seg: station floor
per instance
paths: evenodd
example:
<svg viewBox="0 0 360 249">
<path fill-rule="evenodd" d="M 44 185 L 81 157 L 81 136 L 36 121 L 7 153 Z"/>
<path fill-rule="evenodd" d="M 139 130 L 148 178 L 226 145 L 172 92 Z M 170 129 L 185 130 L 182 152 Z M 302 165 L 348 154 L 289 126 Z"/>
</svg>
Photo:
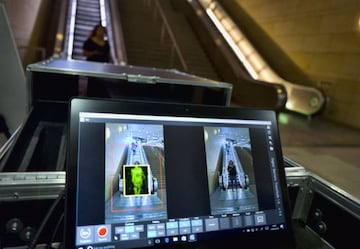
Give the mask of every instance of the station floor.
<svg viewBox="0 0 360 249">
<path fill-rule="evenodd" d="M 321 116 L 309 118 L 290 113 L 279 113 L 278 119 L 279 121 L 279 130 L 282 148 L 284 157 L 288 158 L 304 167 L 306 171 L 313 173 L 330 183 L 344 191 L 359 201 L 360 199 L 360 130 L 354 129 L 322 119 Z"/>
</svg>

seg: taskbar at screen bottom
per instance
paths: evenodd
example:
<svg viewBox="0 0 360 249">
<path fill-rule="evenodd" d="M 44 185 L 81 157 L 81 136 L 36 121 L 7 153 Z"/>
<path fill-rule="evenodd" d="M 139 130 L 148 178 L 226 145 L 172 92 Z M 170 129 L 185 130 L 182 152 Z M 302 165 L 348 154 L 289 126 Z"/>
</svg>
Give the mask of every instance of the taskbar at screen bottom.
<svg viewBox="0 0 360 249">
<path fill-rule="evenodd" d="M 169 236 L 154 238 L 146 238 L 134 240 L 113 241 L 105 243 L 98 243 L 83 245 L 78 245 L 75 249 L 121 249 L 144 248 L 165 248 L 180 249 L 184 248 L 189 249 L 208 249 L 217 248 L 225 242 L 241 242 L 243 246 L 255 246 L 259 245 L 268 246 L 267 248 L 272 248 L 270 244 L 277 240 L 272 231 L 282 231 L 286 227 L 282 224 L 277 225 L 256 227 L 232 230 L 204 233 Z M 272 238 L 270 241 L 263 238 L 269 238 L 269 236 L 262 237 L 263 233 L 269 233 Z"/>
<path fill-rule="evenodd" d="M 197 220 L 169 221 L 166 223 L 137 224 L 113 225 L 108 224 L 104 225 L 84 226 L 77 228 L 77 249 L 118 249 L 141 248 L 163 246 L 177 244 L 193 244 L 209 242 L 217 238 L 226 237 L 240 237 L 245 238 L 250 236 L 246 234 L 257 234 L 268 233 L 272 234 L 275 231 L 281 231 L 287 229 L 284 223 L 268 225 L 268 224 L 245 226 L 240 226 L 240 222 L 236 219 L 210 218 L 204 221 L 205 225 L 205 230 L 199 225 L 203 222 L 202 218 Z"/>
</svg>

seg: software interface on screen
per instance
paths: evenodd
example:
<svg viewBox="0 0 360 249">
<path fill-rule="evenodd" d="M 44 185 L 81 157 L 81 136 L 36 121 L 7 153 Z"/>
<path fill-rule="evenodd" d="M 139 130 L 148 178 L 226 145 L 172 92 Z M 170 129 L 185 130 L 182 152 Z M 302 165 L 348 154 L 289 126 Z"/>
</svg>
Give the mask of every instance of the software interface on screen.
<svg viewBox="0 0 360 249">
<path fill-rule="evenodd" d="M 271 121 L 159 116 L 90 113 L 80 113 L 79 136 L 76 226 L 76 247 L 95 246 L 117 246 L 111 248 L 132 248 L 183 242 L 191 242 L 203 239 L 206 233 L 224 232 L 235 229 L 239 234 L 284 229 L 285 224 L 272 131 Z"/>
</svg>

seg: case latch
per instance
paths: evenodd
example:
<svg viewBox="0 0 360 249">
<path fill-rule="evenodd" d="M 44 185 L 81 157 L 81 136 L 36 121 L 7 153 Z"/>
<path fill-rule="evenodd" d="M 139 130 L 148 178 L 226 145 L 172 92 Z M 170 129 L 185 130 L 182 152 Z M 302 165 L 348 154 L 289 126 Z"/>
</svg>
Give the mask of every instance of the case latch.
<svg viewBox="0 0 360 249">
<path fill-rule="evenodd" d="M 154 84 L 158 82 L 159 77 L 155 76 L 144 76 L 139 74 L 137 75 L 130 74 L 126 75 L 128 82 L 141 83 L 145 83 Z"/>
</svg>

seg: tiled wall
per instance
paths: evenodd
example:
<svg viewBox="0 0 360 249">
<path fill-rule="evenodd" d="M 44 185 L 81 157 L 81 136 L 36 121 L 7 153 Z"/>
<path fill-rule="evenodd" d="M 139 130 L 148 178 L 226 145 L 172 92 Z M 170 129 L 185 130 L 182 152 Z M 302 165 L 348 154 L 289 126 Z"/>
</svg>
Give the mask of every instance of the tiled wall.
<svg viewBox="0 0 360 249">
<path fill-rule="evenodd" d="M 318 0 L 314 1 L 306 0 L 236 0 L 238 5 L 250 16 L 291 59 L 295 64 L 314 80 L 315 84 L 323 89 L 330 99 L 322 116 L 353 127 L 360 128 L 360 0 Z"/>
</svg>

